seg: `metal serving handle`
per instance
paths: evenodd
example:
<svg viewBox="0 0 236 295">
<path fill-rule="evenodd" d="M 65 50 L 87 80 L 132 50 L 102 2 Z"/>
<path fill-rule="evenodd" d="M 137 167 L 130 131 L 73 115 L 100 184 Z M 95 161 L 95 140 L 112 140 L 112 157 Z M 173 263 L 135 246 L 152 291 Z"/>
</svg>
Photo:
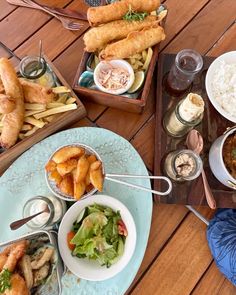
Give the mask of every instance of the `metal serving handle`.
<svg viewBox="0 0 236 295">
<path fill-rule="evenodd" d="M 135 175 L 117 174 L 106 174 L 105 177 L 105 179 L 111 181 L 121 184 L 138 189 L 145 191 L 150 192 L 154 194 L 164 196 L 164 195 L 168 195 L 172 190 L 172 183 L 169 178 L 162 176 L 153 176 L 145 175 L 147 176 L 141 175 Z M 121 177 L 122 178 L 130 178 L 137 179 L 135 178 L 141 179 L 139 178 L 146 179 L 157 179 L 166 181 L 168 185 L 168 189 L 166 191 L 162 192 L 149 189 L 145 187 L 133 184 L 123 181 L 116 179 Z"/>
</svg>

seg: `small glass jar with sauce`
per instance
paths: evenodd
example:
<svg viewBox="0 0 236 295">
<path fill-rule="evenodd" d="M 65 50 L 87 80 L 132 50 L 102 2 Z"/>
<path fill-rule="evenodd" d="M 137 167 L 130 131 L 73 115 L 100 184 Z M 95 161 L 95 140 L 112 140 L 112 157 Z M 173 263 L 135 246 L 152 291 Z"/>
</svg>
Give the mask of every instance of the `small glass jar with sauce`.
<svg viewBox="0 0 236 295">
<path fill-rule="evenodd" d="M 189 181 L 196 179 L 200 174 L 202 170 L 203 165 L 200 156 L 190 150 L 184 149 L 183 150 L 179 150 L 173 151 L 168 154 L 165 159 L 164 166 L 164 170 L 165 174 L 171 178 L 173 180 L 178 182 Z"/>
<path fill-rule="evenodd" d="M 55 81 L 55 77 L 54 74 L 48 65 L 43 57 L 35 56 L 26 56 L 21 60 L 20 65 L 20 72 L 22 76 L 23 77 L 31 81 L 42 85 L 43 86 L 51 88 L 55 86 L 56 85 Z"/>
<path fill-rule="evenodd" d="M 37 196 L 28 200 L 25 204 L 23 208 L 23 218 L 25 218 L 38 213 L 44 210 L 45 210 L 46 206 L 48 206 L 49 212 L 45 212 L 37 216 L 27 223 L 27 226 L 33 229 L 51 228 L 56 224 L 60 222 L 62 218 L 66 211 L 66 205 L 65 201 L 62 200 L 53 196 Z"/>
<path fill-rule="evenodd" d="M 167 77 L 166 84 L 166 91 L 170 94 L 174 96 L 179 96 L 183 94 L 189 87 L 193 81 L 196 74 L 199 73 L 202 68 L 203 64 L 203 60 L 201 55 L 194 50 L 190 49 L 185 49 L 176 54 L 175 62 L 172 67 Z"/>
<path fill-rule="evenodd" d="M 204 113 L 204 102 L 201 96 L 193 93 L 189 93 L 187 97 L 181 100 L 175 107 L 168 110 L 163 119 L 163 126 L 165 130 L 170 136 L 175 137 L 181 137 L 188 133 L 192 129 L 196 126 L 202 121 Z"/>
</svg>

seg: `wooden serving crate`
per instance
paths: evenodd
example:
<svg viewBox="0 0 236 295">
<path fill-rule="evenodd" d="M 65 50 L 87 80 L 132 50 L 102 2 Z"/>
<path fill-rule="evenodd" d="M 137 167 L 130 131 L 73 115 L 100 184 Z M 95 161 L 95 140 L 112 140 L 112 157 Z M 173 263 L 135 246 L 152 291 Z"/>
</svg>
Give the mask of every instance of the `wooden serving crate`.
<svg viewBox="0 0 236 295">
<path fill-rule="evenodd" d="M 158 45 L 153 48 L 153 55 L 148 69 L 146 73 L 144 85 L 140 93 L 138 98 L 134 99 L 130 98 L 120 95 L 115 95 L 103 92 L 99 90 L 90 89 L 90 88 L 81 87 L 78 83 L 79 78 L 84 71 L 86 71 L 86 66 L 90 53 L 84 52 L 78 69 L 74 80 L 73 87 L 74 91 L 80 95 L 83 99 L 97 103 L 102 105 L 124 110 L 129 112 L 140 113 L 143 111 L 147 101 L 151 83 L 153 74 L 158 56 L 158 51 L 159 47 Z"/>
<path fill-rule="evenodd" d="M 157 60 L 159 48 L 159 44 L 153 47 L 153 55 L 145 76 L 145 81 L 143 86 L 137 98 L 131 98 L 120 95 L 115 95 L 103 92 L 99 90 L 92 89 L 81 87 L 78 83 L 79 78 L 84 71 L 86 71 L 86 65 L 91 53 L 84 52 L 74 80 L 73 87 L 74 91 L 80 95 L 82 99 L 100 104 L 106 106 L 119 109 L 130 112 L 137 113 L 142 113 L 144 109 L 147 102 L 150 88 L 153 75 Z M 161 21 L 160 25 L 164 28 L 167 16 Z M 160 5 L 162 9 L 168 10 L 165 5 Z"/>
<path fill-rule="evenodd" d="M 84 106 L 80 100 L 74 92 L 71 87 L 62 76 L 58 70 L 48 58 L 44 56 L 45 59 L 57 78 L 60 84 L 66 87 L 71 90 L 71 96 L 76 97 L 77 109 L 69 111 L 62 113 L 56 117 L 53 121 L 45 125 L 43 128 L 39 129 L 33 134 L 27 138 L 18 141 L 15 145 L 8 149 L 2 150 L 0 152 L 0 174 L 2 174 L 11 163 L 21 154 L 36 143 L 40 141 L 46 137 L 74 123 L 82 118 L 86 116 L 86 111 Z"/>
<path fill-rule="evenodd" d="M 168 109 L 175 106 L 177 102 L 191 92 L 200 94 L 204 100 L 205 106 L 204 117 L 200 125 L 195 128 L 202 134 L 204 142 L 204 149 L 201 155 L 205 172 L 211 189 L 215 198 L 217 207 L 224 208 L 236 208 L 236 192 L 220 183 L 214 176 L 211 171 L 209 165 L 208 156 L 211 145 L 216 138 L 223 134 L 226 129 L 234 124 L 223 117 L 215 110 L 207 96 L 205 86 L 205 76 L 208 68 L 215 58 L 204 56 L 203 59 L 204 63 L 202 71 L 195 79 L 190 89 L 181 97 L 177 98 L 168 94 L 165 89 L 165 83 L 167 75 L 175 59 L 176 55 L 172 54 L 161 54 L 159 59 L 158 68 L 157 94 L 156 103 L 155 143 L 154 173 L 157 175 L 163 174 L 163 163 L 166 155 L 171 151 L 178 149 L 186 148 L 185 142 L 186 136 L 182 138 L 175 138 L 168 136 L 162 125 L 163 117 Z M 172 204 L 207 205 L 201 175 L 198 178 L 192 181 L 180 183 L 173 182 L 173 191 L 167 196 L 154 196 L 156 202 Z M 154 190 L 165 190 L 164 185 L 159 181 L 154 181 Z"/>
</svg>

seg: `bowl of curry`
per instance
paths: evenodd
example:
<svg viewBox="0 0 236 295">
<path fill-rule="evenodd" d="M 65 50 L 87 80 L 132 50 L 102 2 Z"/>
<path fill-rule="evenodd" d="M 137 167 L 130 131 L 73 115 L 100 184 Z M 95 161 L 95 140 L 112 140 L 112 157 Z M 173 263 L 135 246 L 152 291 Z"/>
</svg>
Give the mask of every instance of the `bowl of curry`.
<svg viewBox="0 0 236 295">
<path fill-rule="evenodd" d="M 210 149 L 209 156 L 209 162 L 211 170 L 214 175 L 220 182 L 226 186 L 236 190 L 236 126 L 229 129 L 222 135 L 215 140 L 212 145 Z"/>
</svg>

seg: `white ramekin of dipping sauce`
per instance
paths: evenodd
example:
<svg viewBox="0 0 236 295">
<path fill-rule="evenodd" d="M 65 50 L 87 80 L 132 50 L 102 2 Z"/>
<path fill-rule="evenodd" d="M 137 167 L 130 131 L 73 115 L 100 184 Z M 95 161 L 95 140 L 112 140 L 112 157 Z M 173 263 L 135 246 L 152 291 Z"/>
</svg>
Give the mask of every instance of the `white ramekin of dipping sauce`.
<svg viewBox="0 0 236 295">
<path fill-rule="evenodd" d="M 235 190 L 236 190 L 236 181 L 226 168 L 223 158 L 223 147 L 225 142 L 229 135 L 230 135 L 236 132 L 236 127 L 229 129 L 229 131 L 227 131 L 222 135 L 215 140 L 212 145 L 209 152 L 209 162 L 211 170 L 214 175 L 220 182 L 226 186 Z"/>
<path fill-rule="evenodd" d="M 123 60 L 113 60 L 109 61 L 101 61 L 96 67 L 94 71 L 94 81 L 99 90 L 108 93 L 118 95 L 122 94 L 128 91 L 128 90 L 132 85 L 134 81 L 134 73 L 133 69 L 129 63 L 127 61 Z M 102 87 L 104 86 L 100 83 L 100 79 L 99 78 L 101 70 L 104 70 L 111 67 L 123 69 L 127 71 L 129 75 L 128 81 L 125 87 L 124 87 L 117 89 L 113 89 Z"/>
</svg>

